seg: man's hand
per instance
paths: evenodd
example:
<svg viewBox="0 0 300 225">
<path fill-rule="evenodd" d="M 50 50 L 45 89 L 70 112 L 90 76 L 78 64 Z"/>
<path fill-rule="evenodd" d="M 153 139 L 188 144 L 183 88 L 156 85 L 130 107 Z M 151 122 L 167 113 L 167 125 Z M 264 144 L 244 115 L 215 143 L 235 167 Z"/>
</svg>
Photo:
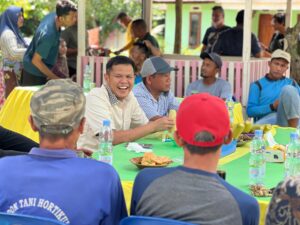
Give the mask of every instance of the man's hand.
<svg viewBox="0 0 300 225">
<path fill-rule="evenodd" d="M 272 104 L 275 110 L 277 110 L 279 104 L 279 100 L 277 100 Z"/>
<path fill-rule="evenodd" d="M 156 120 L 152 122 L 149 123 L 153 123 L 155 131 L 155 132 L 167 130 L 173 127 L 175 123 L 174 122 L 173 120 L 167 117 L 163 117 L 161 118 Z"/>
</svg>

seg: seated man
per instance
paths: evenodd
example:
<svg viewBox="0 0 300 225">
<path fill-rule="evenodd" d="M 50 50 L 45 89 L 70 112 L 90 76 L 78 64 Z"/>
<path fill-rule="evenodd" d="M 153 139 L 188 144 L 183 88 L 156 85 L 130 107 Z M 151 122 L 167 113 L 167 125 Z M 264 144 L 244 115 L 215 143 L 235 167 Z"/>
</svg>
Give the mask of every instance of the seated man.
<svg viewBox="0 0 300 225">
<path fill-rule="evenodd" d="M 170 129 L 174 125 L 174 121 L 165 117 L 153 122 L 148 122 L 148 120 L 138 103 L 132 92 L 132 90 L 134 83 L 134 62 L 126 56 L 117 56 L 107 61 L 105 78 L 106 82 L 101 88 L 95 88 L 88 94 L 87 99 L 86 120 L 87 120 L 84 132 L 79 139 L 78 144 L 79 147 L 95 151 L 98 147 L 98 134 L 102 125 L 102 120 L 109 119 L 111 122 L 111 126 L 113 130 L 113 144 L 115 145 L 120 143 L 133 141 L 154 132 Z"/>
<path fill-rule="evenodd" d="M 297 83 L 292 79 L 284 77 L 290 62 L 290 54 L 279 49 L 277 49 L 272 55 L 269 64 L 270 71 L 266 76 L 251 84 L 250 87 L 247 108 L 247 113 L 249 117 L 254 117 L 258 124 L 276 124 L 282 126 L 297 127 L 300 115 L 300 96 L 299 98 L 300 89 Z"/>
<path fill-rule="evenodd" d="M 288 177 L 283 181 L 279 183 L 273 193 L 271 201 L 269 205 L 267 214 L 266 219 L 266 225 L 272 225 L 293 224 L 300 224 L 300 211 L 299 207 L 300 195 L 299 191 L 300 185 L 300 181 L 299 177 Z"/>
<path fill-rule="evenodd" d="M 31 114 L 29 119 L 32 129 L 39 132 L 40 142 L 40 148 L 33 148 L 28 155 L 11 157 L 6 157 L 0 160 L 0 168 L 1 172 L 0 181 L 0 211 L 9 213 L 26 214 L 56 219 L 66 224 L 78 225 L 87 224 L 107 224 L 118 225 L 120 220 L 127 215 L 123 192 L 117 172 L 108 164 L 93 160 L 77 157 L 75 149 L 77 140 L 84 127 L 85 96 L 80 86 L 69 80 L 51 80 L 32 96 L 30 105 L 31 109 Z"/>
<path fill-rule="evenodd" d="M 174 134 L 174 138 L 178 146 L 183 147 L 184 155 L 184 162 L 183 166 L 172 168 L 154 169 L 143 169 L 137 176 L 134 183 L 131 205 L 131 215 L 161 217 L 189 222 L 194 224 L 229 225 L 237 224 L 250 225 L 258 224 L 259 218 L 259 209 L 257 201 L 252 197 L 232 186 L 218 176 L 216 172 L 222 144 L 227 144 L 231 142 L 232 136 L 227 108 L 224 101 L 217 97 L 209 95 L 208 93 L 191 95 L 182 101 L 177 114 L 177 130 Z"/>
<path fill-rule="evenodd" d="M 163 58 L 159 57 L 151 57 L 144 62 L 141 72 L 141 74 L 143 81 L 134 87 L 133 92 L 139 103 L 141 107 L 145 113 L 148 119 L 153 121 L 164 116 L 168 115 L 169 110 L 173 109 L 177 110 L 179 106 L 179 102 L 175 98 L 173 94 L 170 90 L 171 81 L 170 72 L 176 70 L 175 68 L 169 66 L 169 65 Z"/>
<path fill-rule="evenodd" d="M 203 61 L 201 68 L 201 77 L 204 78 L 193 82 L 188 85 L 185 96 L 188 96 L 192 94 L 205 92 L 210 93 L 210 94 L 221 98 L 225 100 L 226 98 L 231 97 L 232 97 L 232 92 L 230 84 L 226 81 L 220 78 L 217 78 L 216 75 L 220 72 L 222 65 L 222 61 L 220 57 L 215 53 L 207 53 L 203 52 L 205 53 L 201 53 L 200 58 L 204 60 Z"/>
</svg>

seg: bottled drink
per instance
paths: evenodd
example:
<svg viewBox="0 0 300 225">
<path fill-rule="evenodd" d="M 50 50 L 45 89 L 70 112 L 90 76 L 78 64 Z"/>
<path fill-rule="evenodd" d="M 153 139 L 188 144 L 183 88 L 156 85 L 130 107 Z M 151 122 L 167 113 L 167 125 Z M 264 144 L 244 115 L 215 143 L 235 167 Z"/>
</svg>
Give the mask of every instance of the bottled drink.
<svg viewBox="0 0 300 225">
<path fill-rule="evenodd" d="M 291 176 L 296 176 L 299 172 L 299 152 L 299 144 L 298 137 L 297 133 L 291 133 L 290 136 L 290 141 L 287 148 L 285 164 L 285 175 L 286 177 Z"/>
<path fill-rule="evenodd" d="M 262 139 L 263 134 L 262 130 L 255 130 L 255 136 L 252 141 L 250 147 L 249 169 L 249 181 L 250 185 L 264 185 L 264 181 L 266 168 L 265 151 L 265 144 L 263 138 Z"/>
<path fill-rule="evenodd" d="M 232 96 L 229 96 L 226 100 L 226 105 L 228 110 L 230 122 L 231 126 L 234 122 L 234 101 L 232 100 Z"/>
<path fill-rule="evenodd" d="M 103 123 L 102 127 L 99 133 L 99 139 L 98 156 L 98 160 L 112 165 L 113 159 L 113 151 L 112 153 L 113 147 L 112 143 L 113 139 L 113 135 L 112 130 L 110 124 L 110 120 L 104 120 Z"/>
<path fill-rule="evenodd" d="M 91 81 L 91 69 L 89 65 L 86 65 L 85 67 L 83 79 L 83 88 L 84 92 L 88 92 L 90 91 Z"/>
</svg>

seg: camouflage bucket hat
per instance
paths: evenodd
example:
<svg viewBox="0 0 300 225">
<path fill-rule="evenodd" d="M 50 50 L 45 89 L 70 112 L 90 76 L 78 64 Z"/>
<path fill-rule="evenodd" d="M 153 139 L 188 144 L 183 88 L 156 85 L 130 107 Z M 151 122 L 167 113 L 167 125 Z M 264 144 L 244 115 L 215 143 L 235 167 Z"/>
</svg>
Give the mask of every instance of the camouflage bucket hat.
<svg viewBox="0 0 300 225">
<path fill-rule="evenodd" d="M 85 97 L 82 88 L 77 84 L 68 79 L 57 79 L 48 81 L 45 86 L 44 86 L 33 95 L 30 103 L 31 113 L 34 122 L 40 132 L 51 134 L 60 134 L 64 135 L 68 134 L 79 124 L 81 120 L 84 116 L 85 110 Z"/>
</svg>

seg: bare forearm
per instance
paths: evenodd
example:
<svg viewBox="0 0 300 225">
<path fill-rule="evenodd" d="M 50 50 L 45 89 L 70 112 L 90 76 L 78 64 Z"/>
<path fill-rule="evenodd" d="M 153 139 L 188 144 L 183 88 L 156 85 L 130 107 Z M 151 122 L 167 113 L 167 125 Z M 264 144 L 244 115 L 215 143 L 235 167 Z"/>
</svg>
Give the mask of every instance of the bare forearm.
<svg viewBox="0 0 300 225">
<path fill-rule="evenodd" d="M 48 79 L 56 79 L 60 78 L 58 77 L 44 64 L 41 60 L 34 57 L 33 56 L 32 63 L 33 65 L 37 67 L 40 71 L 41 72 L 45 75 L 46 75 Z"/>
<path fill-rule="evenodd" d="M 151 133 L 155 132 L 155 128 L 153 123 L 149 122 L 151 123 L 149 123 L 145 125 L 128 130 L 124 130 L 114 131 L 113 135 L 114 135 L 113 145 L 116 145 L 121 143 L 134 141 L 147 135 Z"/>
</svg>

